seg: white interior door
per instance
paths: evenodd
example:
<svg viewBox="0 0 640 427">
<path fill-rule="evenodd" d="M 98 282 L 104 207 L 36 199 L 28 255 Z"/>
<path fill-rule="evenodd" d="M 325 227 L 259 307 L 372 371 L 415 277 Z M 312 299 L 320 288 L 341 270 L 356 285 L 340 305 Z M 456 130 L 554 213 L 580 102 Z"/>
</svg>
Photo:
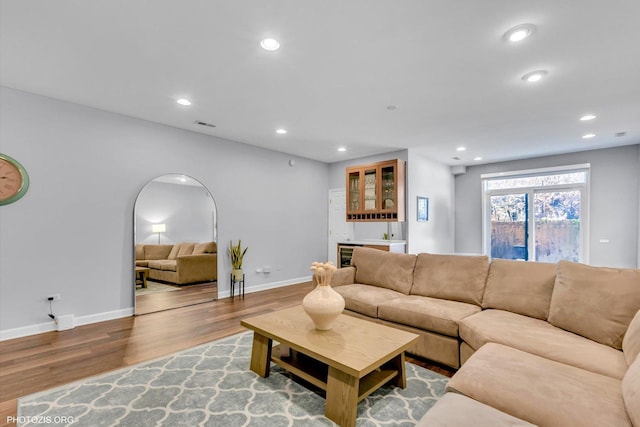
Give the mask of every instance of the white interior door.
<svg viewBox="0 0 640 427">
<path fill-rule="evenodd" d="M 329 232 L 328 241 L 328 259 L 337 265 L 337 242 L 351 239 L 351 229 L 350 224 L 346 222 L 346 189 L 333 189 L 329 191 L 329 215 L 328 228 Z"/>
</svg>

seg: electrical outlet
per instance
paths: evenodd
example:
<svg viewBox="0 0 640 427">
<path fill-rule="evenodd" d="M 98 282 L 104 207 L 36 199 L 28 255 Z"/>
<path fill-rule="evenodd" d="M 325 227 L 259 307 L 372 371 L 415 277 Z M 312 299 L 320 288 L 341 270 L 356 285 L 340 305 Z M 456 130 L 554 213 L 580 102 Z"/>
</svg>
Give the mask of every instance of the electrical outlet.
<svg viewBox="0 0 640 427">
<path fill-rule="evenodd" d="M 52 294 L 47 297 L 47 300 L 57 301 L 61 300 L 61 295 L 59 294 Z"/>
</svg>

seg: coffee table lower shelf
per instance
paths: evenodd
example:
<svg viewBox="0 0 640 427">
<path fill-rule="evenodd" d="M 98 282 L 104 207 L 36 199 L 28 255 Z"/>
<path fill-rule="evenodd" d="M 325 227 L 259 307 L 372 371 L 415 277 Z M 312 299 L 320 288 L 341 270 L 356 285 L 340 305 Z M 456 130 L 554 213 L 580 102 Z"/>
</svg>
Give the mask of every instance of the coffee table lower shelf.
<svg viewBox="0 0 640 427">
<path fill-rule="evenodd" d="M 317 360 L 307 356 L 295 350 L 289 349 L 290 356 L 281 356 L 282 346 L 280 345 L 273 346 L 271 359 L 274 363 L 296 376 L 310 383 L 326 392 L 329 372 L 329 366 Z M 396 369 L 384 365 L 360 379 L 359 383 L 358 402 L 359 402 L 400 374 L 400 372 Z"/>
</svg>

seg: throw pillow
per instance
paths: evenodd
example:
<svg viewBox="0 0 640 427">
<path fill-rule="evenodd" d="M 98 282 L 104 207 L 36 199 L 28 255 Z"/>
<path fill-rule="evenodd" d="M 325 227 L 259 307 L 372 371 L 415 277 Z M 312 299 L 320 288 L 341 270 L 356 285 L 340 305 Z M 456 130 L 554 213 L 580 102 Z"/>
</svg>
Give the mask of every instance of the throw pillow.
<svg viewBox="0 0 640 427">
<path fill-rule="evenodd" d="M 490 308 L 504 310 L 544 320 L 547 318 L 556 275 L 556 264 L 550 263 L 532 262 L 498 259 L 493 259 L 491 263 L 482 305 L 484 309 Z"/>
<path fill-rule="evenodd" d="M 208 242 L 204 243 L 199 243 L 195 245 L 193 252 L 194 256 L 196 254 L 215 253 L 216 251 L 216 243 L 214 242 Z"/>
<path fill-rule="evenodd" d="M 483 295 L 489 267 L 488 256 L 470 255 L 440 255 L 424 253 L 420 253 L 417 258 L 414 275 L 414 282 L 410 292 L 411 294 L 470 303 L 480 306 Z"/>
<path fill-rule="evenodd" d="M 621 269 L 589 266 L 583 264 L 565 261 L 559 261 L 557 265 L 557 274 L 551 301 L 548 321 L 553 325 L 620 350 L 625 333 L 633 317 L 640 308 L 640 269 Z"/>
<path fill-rule="evenodd" d="M 355 277 L 356 283 L 365 284 L 391 289 L 408 295 L 413 279 L 413 273 L 416 260 L 416 256 L 407 254 L 396 253 L 392 253 L 376 249 L 363 247 L 356 247 L 353 252 L 352 261 L 352 265 L 356 267 L 356 272 Z"/>
<path fill-rule="evenodd" d="M 144 245 L 142 244 L 136 244 L 135 247 L 135 259 L 138 260 L 144 260 L 145 258 Z"/>
<path fill-rule="evenodd" d="M 144 246 L 145 258 L 143 259 L 150 260 L 166 259 L 172 249 L 172 245 L 158 244 L 145 244 Z"/>
<path fill-rule="evenodd" d="M 195 245 L 195 243 L 181 243 L 180 246 L 179 253 L 178 251 L 178 256 L 192 255 Z"/>
<path fill-rule="evenodd" d="M 176 244 L 172 247 L 171 251 L 168 256 L 167 259 L 174 260 L 177 258 L 180 248 L 180 245 L 182 244 Z"/>
</svg>

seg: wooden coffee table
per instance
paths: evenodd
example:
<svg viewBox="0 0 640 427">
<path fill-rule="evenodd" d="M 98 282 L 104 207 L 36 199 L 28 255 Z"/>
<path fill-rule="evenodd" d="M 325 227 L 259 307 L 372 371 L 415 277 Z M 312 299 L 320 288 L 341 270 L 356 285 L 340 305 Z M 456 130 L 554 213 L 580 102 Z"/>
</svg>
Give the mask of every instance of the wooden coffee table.
<svg viewBox="0 0 640 427">
<path fill-rule="evenodd" d="M 150 270 L 150 268 L 137 266 L 135 268 L 135 278 L 136 286 L 139 282 L 141 284 L 143 288 L 147 288 L 147 279 L 148 273 Z"/>
<path fill-rule="evenodd" d="M 358 402 L 385 384 L 390 382 L 402 388 L 406 387 L 406 380 L 404 352 L 418 339 L 418 335 L 342 314 L 335 322 L 329 331 L 318 331 L 301 306 L 286 309 L 242 320 L 240 324 L 254 331 L 250 369 L 262 377 L 268 377 L 271 360 L 295 375 L 326 391 L 325 416 L 342 426 L 355 426 Z M 279 341 L 280 345 L 271 347 L 273 340 Z"/>
</svg>

